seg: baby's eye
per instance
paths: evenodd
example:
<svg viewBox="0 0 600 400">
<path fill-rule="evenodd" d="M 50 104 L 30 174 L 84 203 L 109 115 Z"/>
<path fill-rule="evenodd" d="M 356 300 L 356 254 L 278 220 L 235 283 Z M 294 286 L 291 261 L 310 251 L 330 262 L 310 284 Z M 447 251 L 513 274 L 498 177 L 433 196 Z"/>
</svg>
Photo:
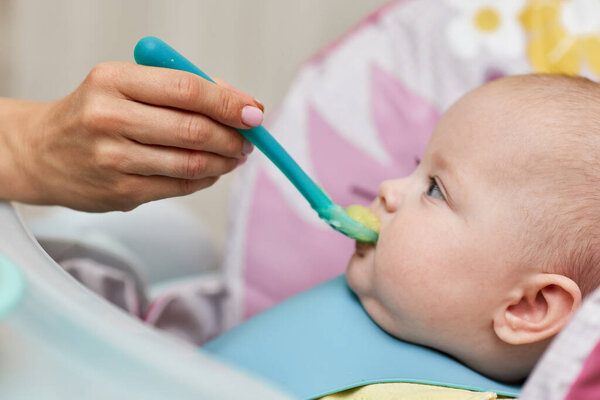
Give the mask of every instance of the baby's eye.
<svg viewBox="0 0 600 400">
<path fill-rule="evenodd" d="M 429 186 L 427 190 L 427 195 L 433 198 L 442 199 L 440 200 L 445 200 L 442 192 L 441 191 L 435 178 L 431 177 L 430 176 L 430 181 Z"/>
</svg>

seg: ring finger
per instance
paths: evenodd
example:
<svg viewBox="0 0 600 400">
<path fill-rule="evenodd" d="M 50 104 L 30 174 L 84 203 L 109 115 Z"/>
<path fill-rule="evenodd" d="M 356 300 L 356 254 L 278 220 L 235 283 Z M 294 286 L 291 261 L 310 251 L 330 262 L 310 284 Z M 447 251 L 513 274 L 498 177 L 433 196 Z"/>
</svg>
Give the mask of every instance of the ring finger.
<svg viewBox="0 0 600 400">
<path fill-rule="evenodd" d="M 131 142 L 131 146 L 125 150 L 120 159 L 118 169 L 125 173 L 146 176 L 158 175 L 167 177 L 193 180 L 211 177 L 217 177 L 232 171 L 237 166 L 247 158 L 243 157 L 238 159 L 223 156 L 209 152 L 182 149 L 174 147 L 152 146 Z"/>
</svg>

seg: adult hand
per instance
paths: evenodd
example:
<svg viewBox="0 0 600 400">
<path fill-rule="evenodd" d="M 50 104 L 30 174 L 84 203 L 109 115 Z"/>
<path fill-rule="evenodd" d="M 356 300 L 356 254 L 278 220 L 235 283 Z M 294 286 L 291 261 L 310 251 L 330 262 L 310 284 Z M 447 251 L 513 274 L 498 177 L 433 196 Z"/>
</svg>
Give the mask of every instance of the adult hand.
<svg viewBox="0 0 600 400">
<path fill-rule="evenodd" d="M 130 210 L 143 203 L 167 197 L 186 195 L 214 184 L 221 175 L 231 171 L 244 161 L 254 147 L 232 128 L 249 128 L 262 122 L 262 105 L 250 96 L 228 86 L 217 85 L 188 72 L 124 63 L 106 63 L 95 66 L 80 86 L 65 98 L 49 103 L 24 102 L 12 104 L 8 109 L 14 108 L 13 119 L 21 121 L 17 132 L 3 136 L 13 161 L 0 164 L 4 168 L 12 168 L 13 174 L 0 173 L 0 177 L 12 176 L 12 193 L 0 193 L 5 198 L 35 204 L 56 204 L 86 211 Z"/>
</svg>

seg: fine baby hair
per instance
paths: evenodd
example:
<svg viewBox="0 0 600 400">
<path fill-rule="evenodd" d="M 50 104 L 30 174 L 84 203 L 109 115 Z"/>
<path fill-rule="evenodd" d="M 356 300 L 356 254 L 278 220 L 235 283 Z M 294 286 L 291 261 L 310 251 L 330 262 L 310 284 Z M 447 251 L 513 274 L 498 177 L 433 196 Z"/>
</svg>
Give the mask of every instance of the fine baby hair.
<svg viewBox="0 0 600 400">
<path fill-rule="evenodd" d="M 540 116 L 536 122 L 537 128 L 561 138 L 561 146 L 555 150 L 556 158 L 537 158 L 530 163 L 527 174 L 535 179 L 539 185 L 530 185 L 531 195 L 539 197 L 526 222 L 534 232 L 544 236 L 538 241 L 524 240 L 524 244 L 528 245 L 523 263 L 531 262 L 535 259 L 544 265 L 544 271 L 562 273 L 576 281 L 584 298 L 600 284 L 600 215 L 597 211 L 600 207 L 600 194 L 597 189 L 600 185 L 600 84 L 587 78 L 555 74 L 532 74 L 509 79 L 505 83 L 522 96 L 522 113 L 533 113 Z M 547 195 L 541 196 L 543 190 Z"/>
</svg>

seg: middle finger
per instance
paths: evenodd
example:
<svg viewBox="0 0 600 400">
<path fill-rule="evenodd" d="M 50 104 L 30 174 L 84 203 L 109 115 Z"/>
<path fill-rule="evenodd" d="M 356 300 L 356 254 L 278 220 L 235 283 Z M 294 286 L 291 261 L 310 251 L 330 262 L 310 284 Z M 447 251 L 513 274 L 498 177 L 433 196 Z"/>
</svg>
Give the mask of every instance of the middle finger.
<svg viewBox="0 0 600 400">
<path fill-rule="evenodd" d="M 235 130 L 200 114 L 186 111 L 155 106 L 139 103 L 134 101 L 124 100 L 124 104 L 120 111 L 122 118 L 120 131 L 123 136 L 143 144 L 175 147 L 192 150 L 199 150 L 214 153 L 226 157 L 241 158 L 250 153 L 254 147 L 242 135 Z"/>
</svg>

